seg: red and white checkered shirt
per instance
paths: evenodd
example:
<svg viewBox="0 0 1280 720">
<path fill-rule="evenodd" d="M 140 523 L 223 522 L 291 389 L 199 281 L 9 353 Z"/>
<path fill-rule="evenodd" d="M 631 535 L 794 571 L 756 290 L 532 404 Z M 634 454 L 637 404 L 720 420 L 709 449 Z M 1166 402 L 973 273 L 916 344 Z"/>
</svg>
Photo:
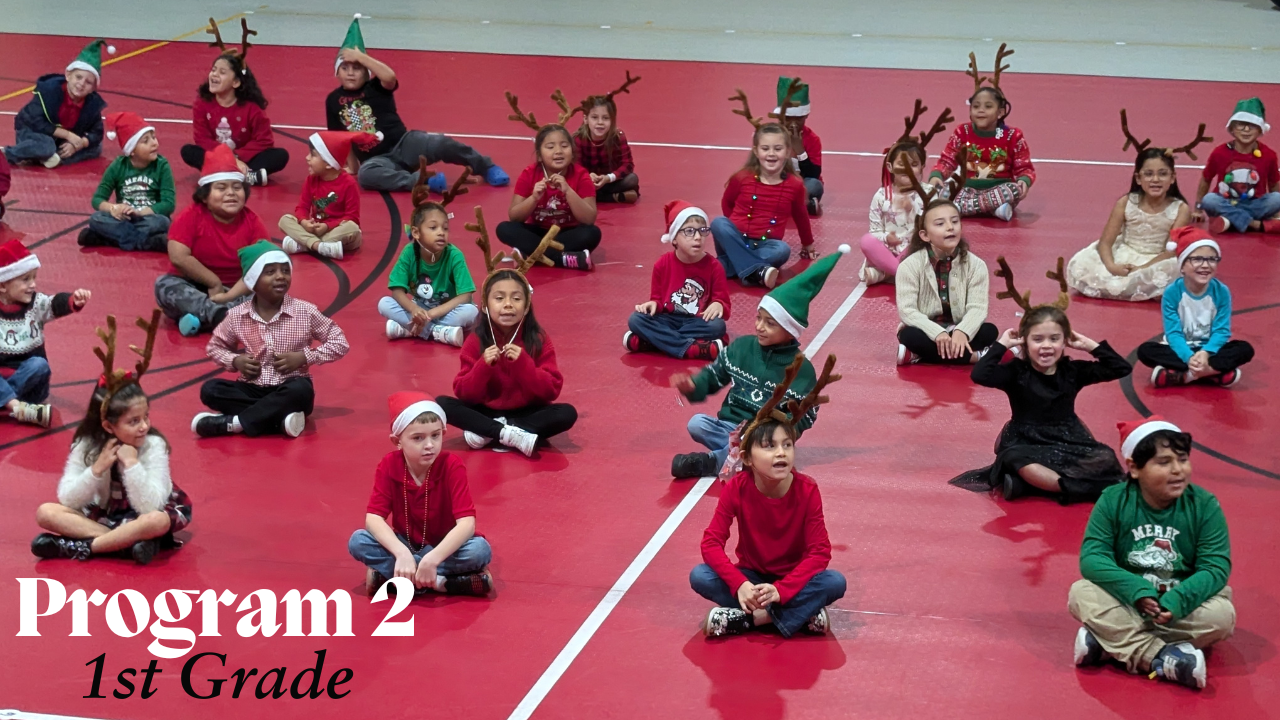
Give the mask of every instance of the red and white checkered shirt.
<svg viewBox="0 0 1280 720">
<path fill-rule="evenodd" d="M 344 356 L 349 351 L 349 344 L 342 330 L 311 303 L 286 295 L 279 312 L 270 320 L 264 320 L 255 312 L 252 298 L 230 309 L 225 318 L 215 329 L 206 349 L 207 355 L 226 370 L 234 370 L 233 362 L 238 355 L 247 354 L 260 363 L 262 371 L 257 378 L 247 381 L 260 386 L 274 386 L 294 377 L 309 377 L 309 367 L 334 361 Z M 282 374 L 271 365 L 275 355 L 300 351 L 306 356 L 306 363 L 292 373 Z M 313 341 L 320 343 L 317 347 L 310 347 Z"/>
</svg>

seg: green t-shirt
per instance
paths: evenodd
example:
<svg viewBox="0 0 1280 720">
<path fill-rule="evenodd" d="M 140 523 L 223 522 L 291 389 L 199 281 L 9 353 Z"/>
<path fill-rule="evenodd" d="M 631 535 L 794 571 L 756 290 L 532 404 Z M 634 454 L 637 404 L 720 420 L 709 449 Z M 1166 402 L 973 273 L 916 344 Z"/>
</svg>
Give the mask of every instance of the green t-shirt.
<svg viewBox="0 0 1280 720">
<path fill-rule="evenodd" d="M 1224 588 L 1231 570 L 1230 547 L 1227 525 L 1219 502 L 1213 494 L 1191 483 L 1174 504 L 1163 510 L 1156 510 L 1146 503 L 1135 480 L 1106 488 L 1089 518 L 1080 555 L 1082 576 L 1102 587 L 1115 598 L 1131 606 L 1144 597 L 1154 598 L 1176 618 L 1184 617 Z"/>
<path fill-rule="evenodd" d="M 403 289 L 419 301 L 433 305 L 445 303 L 459 295 L 474 292 L 476 288 L 466 264 L 464 254 L 454 245 L 447 245 L 436 263 L 429 264 L 425 261 L 426 253 L 412 240 L 401 252 L 390 273 L 388 287 Z"/>
<path fill-rule="evenodd" d="M 144 168 L 135 168 L 128 156 L 119 156 L 109 164 L 91 201 L 92 207 L 96 210 L 100 204 L 111 199 L 114 193 L 117 201 L 140 209 L 150 207 L 155 214 L 171 216 L 175 208 L 175 187 L 172 172 L 167 160 L 161 156 Z"/>
</svg>

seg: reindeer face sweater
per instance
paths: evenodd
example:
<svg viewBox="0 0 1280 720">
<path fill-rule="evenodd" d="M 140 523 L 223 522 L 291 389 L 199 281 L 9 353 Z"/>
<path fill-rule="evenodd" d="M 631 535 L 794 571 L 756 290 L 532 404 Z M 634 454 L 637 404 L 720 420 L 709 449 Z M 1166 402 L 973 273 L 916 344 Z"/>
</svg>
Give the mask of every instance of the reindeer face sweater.
<svg viewBox="0 0 1280 720">
<path fill-rule="evenodd" d="M 564 380 L 557 367 L 554 348 L 547 336 L 543 335 L 541 352 L 535 358 L 525 349 L 514 361 L 501 357 L 490 366 L 483 359 L 483 350 L 478 334 L 471 334 L 466 339 L 461 351 L 459 372 L 454 381 L 454 394 L 463 403 L 480 404 L 495 409 L 505 410 L 550 404 L 558 398 Z M 514 343 L 524 349 L 523 339 L 515 338 Z"/>
<path fill-rule="evenodd" d="M 1029 186 L 1035 182 L 1035 171 L 1032 164 L 1028 145 L 1019 129 L 1007 126 L 1000 126 L 991 131 L 981 131 L 975 128 L 972 123 L 963 123 L 955 129 L 932 172 L 931 177 L 948 178 L 961 168 L 967 180 L 966 186 L 979 190 L 986 189 L 1005 183 L 1022 180 Z"/>
</svg>

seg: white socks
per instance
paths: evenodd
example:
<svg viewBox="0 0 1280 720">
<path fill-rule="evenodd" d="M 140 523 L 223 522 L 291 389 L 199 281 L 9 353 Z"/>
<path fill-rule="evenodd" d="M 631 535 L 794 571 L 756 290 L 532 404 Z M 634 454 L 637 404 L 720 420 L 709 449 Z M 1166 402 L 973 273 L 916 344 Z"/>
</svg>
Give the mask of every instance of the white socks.
<svg viewBox="0 0 1280 720">
<path fill-rule="evenodd" d="M 244 431 L 239 420 L 238 416 L 231 416 L 228 426 L 229 433 L 240 433 Z"/>
</svg>

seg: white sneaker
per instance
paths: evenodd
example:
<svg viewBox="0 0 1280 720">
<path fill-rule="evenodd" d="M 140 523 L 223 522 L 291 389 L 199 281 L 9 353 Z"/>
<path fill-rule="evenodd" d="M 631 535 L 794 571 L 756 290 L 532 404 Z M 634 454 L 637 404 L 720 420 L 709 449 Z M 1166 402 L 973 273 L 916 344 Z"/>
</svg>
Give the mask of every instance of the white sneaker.
<svg viewBox="0 0 1280 720">
<path fill-rule="evenodd" d="M 779 270 L 774 267 L 767 267 L 762 274 L 762 283 L 765 288 L 771 289 L 776 286 L 779 274 Z"/>
<path fill-rule="evenodd" d="M 10 416 L 16 421 L 48 428 L 51 423 L 51 404 L 30 403 L 19 401 Z"/>
<path fill-rule="evenodd" d="M 265 186 L 268 181 L 268 173 L 264 168 L 256 171 L 251 171 L 245 175 L 245 184 L 252 186 Z"/>
<path fill-rule="evenodd" d="M 490 444 L 492 440 L 469 431 L 464 431 L 464 439 L 469 447 L 476 450 L 482 449 Z"/>
<path fill-rule="evenodd" d="M 343 260 L 343 247 L 341 242 L 321 242 L 316 244 L 314 249 L 317 254 L 321 256 L 337 260 Z"/>
<path fill-rule="evenodd" d="M 518 450 L 527 457 L 531 457 L 536 447 L 538 436 L 513 425 L 505 425 L 500 433 L 499 444 Z"/>
<path fill-rule="evenodd" d="M 811 633 L 821 635 L 826 634 L 829 626 L 829 617 L 825 607 L 807 621 L 806 630 Z"/>
<path fill-rule="evenodd" d="M 882 271 L 870 265 L 864 265 L 860 270 L 859 275 L 860 279 L 868 285 L 884 282 L 888 276 Z"/>
<path fill-rule="evenodd" d="M 462 347 L 464 334 L 462 327 L 455 326 L 433 325 L 430 331 L 431 337 L 434 341 L 456 347 Z"/>
<path fill-rule="evenodd" d="M 302 433 L 305 426 L 306 418 L 305 414 L 301 412 L 295 412 L 287 415 L 284 419 L 282 425 L 285 434 L 292 438 L 296 438 Z"/>
<path fill-rule="evenodd" d="M 306 248 L 304 247 L 294 239 L 291 237 L 287 236 L 283 238 L 281 245 L 285 253 L 292 255 L 302 253 L 306 251 Z"/>
<path fill-rule="evenodd" d="M 914 353 L 913 353 L 902 344 L 898 344 L 896 359 L 896 365 L 901 366 L 915 364 L 918 360 Z"/>
<path fill-rule="evenodd" d="M 62 159 L 60 155 L 56 152 L 42 162 L 43 166 L 50 169 L 56 168 L 60 164 Z"/>
<path fill-rule="evenodd" d="M 393 320 L 387 320 L 385 328 L 385 334 L 390 339 L 402 339 L 414 337 L 409 330 Z"/>
<path fill-rule="evenodd" d="M 993 212 L 993 216 L 1006 222 L 1011 221 L 1014 213 L 1012 205 L 1005 203 L 997 207 Z"/>
</svg>

